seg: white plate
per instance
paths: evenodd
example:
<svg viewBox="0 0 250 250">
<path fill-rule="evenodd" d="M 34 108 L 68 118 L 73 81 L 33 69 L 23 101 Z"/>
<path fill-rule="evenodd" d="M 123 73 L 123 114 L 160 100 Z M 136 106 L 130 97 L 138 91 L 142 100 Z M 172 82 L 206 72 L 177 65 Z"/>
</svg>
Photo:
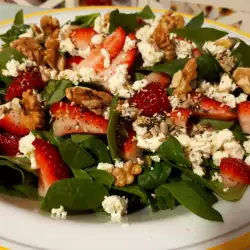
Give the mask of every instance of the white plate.
<svg viewBox="0 0 250 250">
<path fill-rule="evenodd" d="M 0 197 L 0 247 L 2 243 L 7 247 L 12 247 L 13 250 L 20 249 L 41 249 L 76 250 L 80 249 L 93 250 L 99 250 L 103 249 L 114 250 L 126 250 L 130 249 L 141 250 L 202 249 L 213 246 L 226 241 L 246 232 L 250 230 L 250 214 L 249 210 L 250 190 L 248 190 L 240 201 L 236 203 L 221 201 L 214 207 L 221 212 L 225 221 L 224 223 L 209 222 L 198 217 L 189 212 L 184 207 L 179 207 L 172 211 L 163 211 L 153 214 L 149 208 L 128 216 L 122 225 L 109 222 L 109 216 L 91 215 L 71 216 L 65 221 L 56 220 L 49 217 L 49 214 L 44 214 L 39 211 L 37 203 L 21 199 L 5 197 Z M 92 7 L 63 10 L 55 10 L 27 15 L 26 23 L 38 23 L 42 15 L 47 14 L 52 14 L 56 17 L 63 23 L 69 20 L 73 20 L 76 15 L 88 14 L 92 12 L 99 12 L 103 14 L 112 9 L 107 7 Z M 250 36 L 243 32 L 239 32 L 235 29 L 210 21 L 205 23 L 207 25 L 228 31 L 233 35 L 241 38 L 247 41 Z M 2 33 L 11 27 L 10 21 L 0 22 L 0 33 Z M 130 8 L 122 7 L 122 11 L 129 13 L 139 10 L 135 8 Z M 185 14 L 187 21 L 190 17 Z"/>
</svg>

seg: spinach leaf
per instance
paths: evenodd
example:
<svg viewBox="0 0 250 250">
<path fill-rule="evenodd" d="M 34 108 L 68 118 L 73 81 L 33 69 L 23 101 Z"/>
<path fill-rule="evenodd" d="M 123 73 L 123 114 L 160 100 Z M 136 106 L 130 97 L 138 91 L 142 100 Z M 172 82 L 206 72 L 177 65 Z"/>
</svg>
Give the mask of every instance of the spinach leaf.
<svg viewBox="0 0 250 250">
<path fill-rule="evenodd" d="M 105 196 L 108 196 L 108 192 L 106 188 L 101 184 L 87 179 L 75 178 L 65 179 L 56 182 L 52 184 L 47 193 L 44 199 L 41 204 L 41 209 L 49 211 L 53 208 L 58 208 L 61 204 L 65 209 L 66 211 L 71 212 L 78 212 L 96 209 L 101 206 L 101 204 Z"/>
<path fill-rule="evenodd" d="M 20 192 L 26 197 L 31 200 L 37 200 L 38 198 L 38 192 L 37 188 L 34 187 L 30 185 L 26 184 L 18 184 L 13 186 L 14 189 L 19 191 Z"/>
<path fill-rule="evenodd" d="M 112 186 L 114 181 L 114 177 L 111 174 L 104 170 L 94 169 L 93 169 L 88 172 L 88 173 L 95 181 L 99 182 L 104 185 L 108 187 L 109 190 Z"/>
<path fill-rule="evenodd" d="M 236 124 L 232 129 L 231 127 L 232 134 L 233 132 L 234 137 L 236 140 L 241 142 L 242 143 L 246 140 L 247 140 L 246 136 L 243 132 L 240 125 L 238 124 Z"/>
<path fill-rule="evenodd" d="M 97 137 L 94 137 L 94 136 L 86 140 L 81 143 L 81 146 L 88 150 L 97 160 L 98 162 L 111 163 L 112 163 L 111 159 L 106 143 Z"/>
<path fill-rule="evenodd" d="M 208 159 L 204 159 L 203 161 L 203 165 L 208 168 L 213 169 L 219 169 L 220 167 L 215 165 L 213 162 L 214 161 L 210 158 Z"/>
<path fill-rule="evenodd" d="M 122 187 L 113 187 L 113 189 L 125 192 L 126 193 L 132 194 L 137 196 L 140 197 L 140 202 L 143 204 L 148 204 L 148 200 L 147 193 L 142 189 L 138 186 L 134 184 L 132 185 L 130 185 Z"/>
<path fill-rule="evenodd" d="M 4 87 L 7 88 L 9 87 L 12 81 L 12 77 L 4 76 L 5 75 L 0 75 L 0 78 L 1 86 L 3 82 Z"/>
<path fill-rule="evenodd" d="M 148 5 L 146 5 L 141 12 L 137 13 L 137 16 L 143 19 L 151 19 L 155 18 L 155 16 L 151 9 Z"/>
<path fill-rule="evenodd" d="M 4 47 L 0 53 L 0 70 L 4 69 L 8 61 L 10 61 L 12 59 L 16 60 L 20 62 L 25 58 L 24 55 L 19 52 L 15 49 L 10 47 Z M 0 37 L 1 39 L 1 35 Z"/>
<path fill-rule="evenodd" d="M 146 189 L 152 189 L 156 188 L 162 184 L 165 183 L 171 172 L 171 166 L 169 166 L 164 162 L 160 162 L 162 163 L 155 163 L 153 170 L 145 172 L 142 174 L 138 176 L 138 184 L 141 188 Z"/>
<path fill-rule="evenodd" d="M 85 171 L 81 169 L 72 169 L 72 174 L 73 172 L 74 177 L 79 178 L 85 179 L 92 180 L 91 176 Z"/>
<path fill-rule="evenodd" d="M 166 184 L 164 184 L 160 186 L 155 190 L 155 192 L 157 203 L 157 207 L 161 210 L 172 209 L 170 210 L 174 209 L 176 202 L 175 198 L 173 196 L 168 189 Z"/>
<path fill-rule="evenodd" d="M 233 127 L 234 123 L 233 121 L 223 121 L 219 120 L 205 119 L 201 119 L 200 121 L 202 125 L 207 126 L 205 125 L 209 125 L 216 130 L 219 130 L 228 129 L 232 127 Z"/>
<path fill-rule="evenodd" d="M 145 75 L 141 73 L 137 73 L 139 72 L 135 73 L 135 81 L 141 80 L 145 78 Z"/>
<path fill-rule="evenodd" d="M 212 28 L 188 28 L 188 30 L 185 26 L 185 28 L 175 29 L 171 32 L 178 34 L 176 35 L 178 36 L 194 42 L 199 46 L 202 47 L 205 42 L 208 41 L 213 41 L 218 40 L 218 39 L 223 37 L 228 34 L 227 32 L 220 30 L 219 30 Z"/>
<path fill-rule="evenodd" d="M 187 182 L 183 181 L 179 182 L 166 184 L 166 186 L 173 196 L 185 207 L 195 214 L 201 217 L 202 218 L 213 221 L 223 221 L 223 219 L 221 215 L 218 211 L 211 207 L 205 199 L 207 198 L 200 195 L 201 193 L 196 191 L 197 186 L 191 182 Z"/>
<path fill-rule="evenodd" d="M 108 144 L 111 156 L 113 160 L 118 159 L 119 157 L 119 149 L 117 144 L 116 131 L 117 123 L 118 125 L 119 116 L 118 112 L 116 110 L 116 105 L 119 98 L 117 94 L 116 96 L 114 96 L 110 107 L 109 118 L 109 122 L 108 126 L 107 135 Z"/>
<path fill-rule="evenodd" d="M 191 19 L 185 26 L 185 28 L 201 28 L 204 22 L 204 12 L 201 12 L 201 13 Z"/>
<path fill-rule="evenodd" d="M 149 67 L 145 67 L 138 70 L 141 70 L 157 72 L 161 72 L 166 73 L 172 77 L 176 72 L 183 69 L 188 60 L 189 59 L 175 59 L 177 60 L 172 60 L 165 63 L 159 64 L 154 65 L 156 66 Z"/>
<path fill-rule="evenodd" d="M 1 178 L 3 178 L 4 177 L 6 172 L 5 169 L 4 168 L 7 167 L 8 167 L 17 172 L 18 172 L 22 183 L 23 182 L 25 181 L 25 177 L 24 173 L 21 169 L 16 166 L 11 162 L 7 160 L 0 160 L 0 166 Z M 4 171 L 2 171 L 3 169 L 4 169 Z M 8 173 L 9 175 L 9 170 Z M 6 181 L 7 183 L 7 180 Z"/>
<path fill-rule="evenodd" d="M 69 139 L 68 139 L 59 145 L 59 150 L 62 157 L 65 163 L 68 164 L 69 167 L 73 169 L 78 169 L 85 168 L 93 166 L 96 162 L 93 158 L 84 148 L 80 147 Z"/>
<path fill-rule="evenodd" d="M 61 143 L 63 143 L 64 140 L 63 137 L 55 136 L 53 134 L 53 130 L 49 130 L 51 131 L 32 131 L 32 132 L 35 136 L 39 136 L 45 140 L 50 142 L 52 144 L 58 147 Z"/>
<path fill-rule="evenodd" d="M 110 13 L 110 19 L 109 17 L 110 23 L 109 32 L 111 33 L 119 26 L 123 28 L 127 34 L 131 33 L 135 33 L 136 29 L 141 26 L 138 24 L 137 17 L 137 13 L 125 14 L 127 13 L 120 13 L 118 9 L 116 9 Z"/>
<path fill-rule="evenodd" d="M 233 48 L 232 55 L 236 56 L 240 55 L 240 62 L 241 66 L 246 67 L 250 67 L 250 46 L 243 41 L 244 40 L 238 39 L 237 39 L 240 44 L 234 49 Z"/>
<path fill-rule="evenodd" d="M 0 194 L 8 195 L 11 196 L 20 197 L 24 197 L 23 193 L 17 190 L 12 188 L 13 187 L 7 187 L 3 185 L 0 185 Z"/>
<path fill-rule="evenodd" d="M 158 150 L 159 155 L 164 157 L 180 166 L 191 166 L 190 162 L 186 158 L 182 147 L 178 140 L 174 137 L 173 136 L 169 136 L 165 142 L 163 143 L 162 144 Z"/>
<path fill-rule="evenodd" d="M 72 87 L 74 85 L 68 80 L 50 80 L 45 89 L 43 93 L 43 97 L 44 97 L 48 105 L 50 105 L 56 102 L 58 102 L 62 100 L 65 96 L 65 92 L 66 88 Z"/>
<path fill-rule="evenodd" d="M 71 138 L 73 142 L 78 144 L 83 142 L 88 139 L 93 137 L 93 135 L 85 134 L 73 134 L 72 133 Z"/>
<path fill-rule="evenodd" d="M 81 27 L 84 28 L 93 27 L 94 25 L 94 23 L 97 17 L 100 16 L 100 13 L 93 13 L 93 14 L 78 16 L 76 16 L 74 21 L 71 22 L 72 25 L 76 25 Z"/>
<path fill-rule="evenodd" d="M 24 21 L 23 10 L 19 10 L 16 14 L 14 20 L 14 25 L 17 25 L 24 24 Z"/>
</svg>

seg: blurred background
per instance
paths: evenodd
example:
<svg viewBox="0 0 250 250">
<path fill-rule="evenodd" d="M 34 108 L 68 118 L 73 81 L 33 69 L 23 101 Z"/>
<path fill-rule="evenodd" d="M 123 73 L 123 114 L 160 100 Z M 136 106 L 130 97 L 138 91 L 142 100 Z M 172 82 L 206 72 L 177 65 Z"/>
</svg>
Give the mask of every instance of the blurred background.
<svg viewBox="0 0 250 250">
<path fill-rule="evenodd" d="M 80 6 L 93 5 L 113 5 L 134 6 L 143 7 L 148 4 L 153 8 L 162 9 L 162 8 L 171 9 L 179 12 L 191 14 L 198 14 L 203 10 L 207 18 L 219 21 L 226 24 L 231 25 L 235 27 L 243 30 L 250 33 L 250 0 L 182 0 L 173 1 L 169 0 L 0 0 L 0 3 L 5 4 L 13 4 L 30 7 L 41 8 L 68 8 Z"/>
</svg>

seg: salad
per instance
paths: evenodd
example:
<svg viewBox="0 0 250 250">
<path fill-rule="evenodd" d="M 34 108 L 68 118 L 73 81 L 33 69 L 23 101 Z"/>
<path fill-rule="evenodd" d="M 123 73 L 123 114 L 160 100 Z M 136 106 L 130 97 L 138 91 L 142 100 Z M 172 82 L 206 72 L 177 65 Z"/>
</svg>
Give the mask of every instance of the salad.
<svg viewBox="0 0 250 250">
<path fill-rule="evenodd" d="M 241 39 L 229 36 L 227 32 L 203 26 L 204 16 L 203 12 L 186 23 L 183 17 L 169 11 L 157 17 L 147 5 L 141 12 L 129 14 L 114 10 L 102 16 L 98 13 L 80 16 L 64 24 L 52 16 L 43 16 L 38 24 L 24 24 L 23 11 L 17 12 L 12 28 L 0 36 L 3 42 L 0 54 L 0 99 L 0 193 L 39 200 L 41 209 L 50 212 L 57 218 L 66 218 L 67 214 L 105 212 L 116 218 L 150 206 L 153 212 L 183 206 L 202 218 L 213 221 L 223 221 L 221 214 L 212 207 L 220 199 L 231 202 L 240 200 L 250 183 L 250 70 L 250 47 Z"/>
</svg>

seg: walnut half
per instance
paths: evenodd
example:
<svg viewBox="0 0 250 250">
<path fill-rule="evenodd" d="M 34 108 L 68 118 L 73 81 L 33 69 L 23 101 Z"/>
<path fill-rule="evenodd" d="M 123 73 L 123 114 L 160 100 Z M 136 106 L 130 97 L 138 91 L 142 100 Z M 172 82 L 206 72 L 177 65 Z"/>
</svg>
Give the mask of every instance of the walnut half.
<svg viewBox="0 0 250 250">
<path fill-rule="evenodd" d="M 233 77 L 235 80 L 237 85 L 243 90 L 245 94 L 249 95 L 250 93 L 250 68 L 238 67 L 233 73 Z"/>
</svg>

